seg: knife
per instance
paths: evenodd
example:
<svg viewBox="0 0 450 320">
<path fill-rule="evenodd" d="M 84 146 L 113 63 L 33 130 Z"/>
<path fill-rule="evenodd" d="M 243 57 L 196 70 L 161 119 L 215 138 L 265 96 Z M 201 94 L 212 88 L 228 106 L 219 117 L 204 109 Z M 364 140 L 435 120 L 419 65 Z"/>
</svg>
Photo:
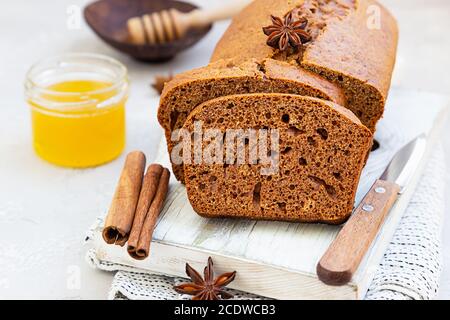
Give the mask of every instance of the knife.
<svg viewBox="0 0 450 320">
<path fill-rule="evenodd" d="M 374 184 L 334 240 L 317 265 L 317 275 L 322 282 L 329 285 L 343 285 L 349 282 L 357 269 L 377 234 L 387 215 L 397 199 L 405 190 L 416 169 L 418 168 L 426 150 L 426 135 L 422 134 L 401 148 L 394 156 L 382 175 Z"/>
</svg>

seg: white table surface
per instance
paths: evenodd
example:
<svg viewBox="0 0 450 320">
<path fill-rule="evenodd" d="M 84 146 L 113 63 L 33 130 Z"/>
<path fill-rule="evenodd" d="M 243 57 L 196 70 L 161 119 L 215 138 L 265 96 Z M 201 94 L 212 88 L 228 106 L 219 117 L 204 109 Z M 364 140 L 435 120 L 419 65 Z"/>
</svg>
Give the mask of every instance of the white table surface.
<svg viewBox="0 0 450 320">
<path fill-rule="evenodd" d="M 123 156 L 109 164 L 95 169 L 81 170 L 68 170 L 53 166 L 39 159 L 32 150 L 29 111 L 23 97 L 23 84 L 25 73 L 32 63 L 48 55 L 66 52 L 94 52 L 106 54 L 118 59 L 128 67 L 131 79 L 131 93 L 127 111 L 128 135 L 127 150 L 143 149 L 149 161 L 154 157 L 160 134 L 156 120 L 156 93 L 149 88 L 153 75 L 171 72 L 175 73 L 206 64 L 216 42 L 227 26 L 227 22 L 218 23 L 204 40 L 169 63 L 155 65 L 139 63 L 113 50 L 102 42 L 91 32 L 77 12 L 89 1 L 81 0 L 37 1 L 15 0 L 3 6 L 0 12 L 0 27 L 2 38 L 0 45 L 0 120 L 0 227 L 0 298 L 85 299 L 105 299 L 112 279 L 112 274 L 91 269 L 84 261 L 83 239 L 86 231 L 99 213 L 107 208 L 123 161 Z M 398 62 L 393 81 L 393 85 L 450 94 L 450 75 L 442 72 L 450 69 L 450 42 L 447 32 L 450 28 L 450 2 L 443 0 L 413 0 L 405 1 L 383 0 L 399 19 L 401 34 Z M 450 238 L 450 222 L 445 223 L 444 251 L 446 266 L 444 271 L 439 298 L 450 298 Z M 193 1 L 208 6 L 219 5 L 221 0 L 199 0 Z M 446 156 L 450 156 L 450 138 L 445 138 Z M 118 173 L 115 177 L 110 174 L 111 170 Z M 446 179 L 450 183 L 450 173 Z"/>
</svg>

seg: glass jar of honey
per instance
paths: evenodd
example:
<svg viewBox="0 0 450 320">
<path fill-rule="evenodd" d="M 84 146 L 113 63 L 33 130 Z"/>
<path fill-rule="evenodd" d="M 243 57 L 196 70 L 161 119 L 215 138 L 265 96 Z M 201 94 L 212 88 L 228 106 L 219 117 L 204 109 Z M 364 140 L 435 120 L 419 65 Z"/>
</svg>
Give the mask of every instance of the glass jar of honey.
<svg viewBox="0 0 450 320">
<path fill-rule="evenodd" d="M 66 167 L 80 168 L 96 166 L 110 161 L 119 156 L 124 149 L 125 141 L 125 103 L 128 97 L 128 80 L 126 68 L 119 62 L 106 56 L 95 54 L 77 53 L 63 55 L 45 59 L 32 66 L 27 74 L 25 84 L 25 96 L 31 108 L 32 129 L 34 149 L 40 157 L 54 164 Z"/>
</svg>

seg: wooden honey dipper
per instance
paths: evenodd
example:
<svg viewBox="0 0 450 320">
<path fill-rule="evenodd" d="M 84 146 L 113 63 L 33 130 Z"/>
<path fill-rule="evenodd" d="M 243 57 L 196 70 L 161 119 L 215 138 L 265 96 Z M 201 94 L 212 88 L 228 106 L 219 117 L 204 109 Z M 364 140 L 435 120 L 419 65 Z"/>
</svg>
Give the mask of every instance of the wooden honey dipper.
<svg viewBox="0 0 450 320">
<path fill-rule="evenodd" d="M 228 5 L 223 7 L 206 10 L 197 9 L 188 13 L 184 13 L 174 9 L 163 10 L 159 12 L 155 12 L 138 17 L 128 19 L 127 24 L 130 41 L 135 44 L 160 44 L 170 42 L 183 37 L 190 29 L 204 27 L 214 22 L 230 18 L 240 12 L 250 1 L 248 0 L 235 1 Z"/>
</svg>

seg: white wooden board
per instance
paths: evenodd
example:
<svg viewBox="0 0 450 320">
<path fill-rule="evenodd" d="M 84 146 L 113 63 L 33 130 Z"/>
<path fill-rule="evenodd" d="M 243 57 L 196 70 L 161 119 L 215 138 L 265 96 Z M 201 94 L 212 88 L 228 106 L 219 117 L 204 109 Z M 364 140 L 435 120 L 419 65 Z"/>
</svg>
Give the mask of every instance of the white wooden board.
<svg viewBox="0 0 450 320">
<path fill-rule="evenodd" d="M 100 226 L 95 234 L 93 244 L 99 259 L 136 267 L 145 270 L 176 276 L 185 276 L 184 269 L 186 261 L 199 270 L 204 266 L 208 256 L 213 256 L 217 272 L 238 270 L 238 276 L 230 287 L 273 298 L 288 299 L 358 299 L 363 298 L 372 279 L 380 260 L 413 193 L 422 171 L 419 169 L 409 187 L 395 204 L 377 238 L 351 282 L 345 286 L 338 287 L 328 286 L 319 281 L 315 273 L 316 264 L 334 238 L 341 227 L 316 224 L 311 224 L 202 218 L 194 212 L 187 199 L 185 188 L 175 180 L 171 180 L 171 187 L 165 207 L 157 224 L 151 249 L 151 256 L 143 261 L 135 261 L 127 255 L 125 248 L 107 245 L 102 240 Z M 427 154 L 422 164 L 422 168 L 438 138 L 442 121 L 447 110 L 449 97 L 430 93 L 397 89 L 392 89 L 387 105 L 384 117 L 379 123 L 375 137 L 380 143 L 380 149 L 371 153 L 360 182 L 356 198 L 357 205 L 378 176 L 379 177 L 395 152 L 406 143 L 421 133 L 428 134 L 428 145 Z M 156 161 L 168 165 L 168 156 L 163 142 Z"/>
</svg>

